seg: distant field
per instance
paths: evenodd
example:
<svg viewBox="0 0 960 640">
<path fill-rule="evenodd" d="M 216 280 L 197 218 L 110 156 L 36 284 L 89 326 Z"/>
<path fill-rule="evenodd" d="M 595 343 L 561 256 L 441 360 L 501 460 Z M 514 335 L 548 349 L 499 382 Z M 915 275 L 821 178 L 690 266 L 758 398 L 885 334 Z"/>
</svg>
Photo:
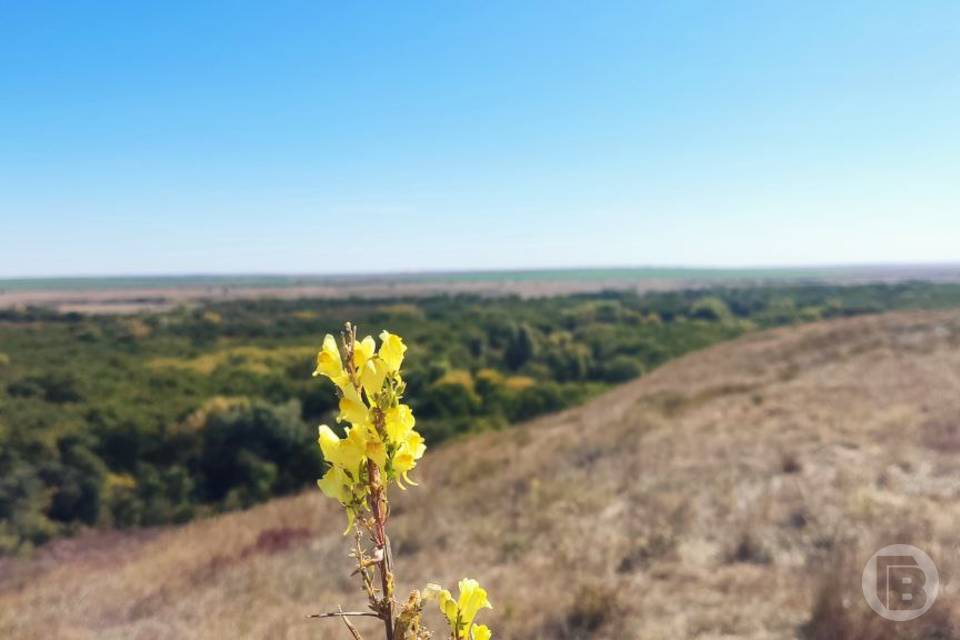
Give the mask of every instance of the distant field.
<svg viewBox="0 0 960 640">
<path fill-rule="evenodd" d="M 946 265 L 882 265 L 810 268 L 778 268 L 714 269 L 644 267 L 442 272 L 357 275 L 202 275 L 0 279 L 0 308 L 43 306 L 65 312 L 98 313 L 136 313 L 141 311 L 162 310 L 189 303 L 258 298 L 375 298 L 389 296 L 427 296 L 441 294 L 517 295 L 527 297 L 593 292 L 609 289 L 643 291 L 671 290 L 721 284 L 739 285 L 793 282 L 811 282 L 841 284 L 919 280 L 942 282 L 960 282 L 960 264 Z"/>
</svg>

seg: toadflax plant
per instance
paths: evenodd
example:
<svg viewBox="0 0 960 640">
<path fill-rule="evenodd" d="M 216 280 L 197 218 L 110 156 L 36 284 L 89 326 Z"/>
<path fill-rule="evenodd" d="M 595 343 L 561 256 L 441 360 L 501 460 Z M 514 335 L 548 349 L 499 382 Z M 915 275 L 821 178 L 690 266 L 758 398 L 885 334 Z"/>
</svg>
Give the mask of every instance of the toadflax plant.
<svg viewBox="0 0 960 640">
<path fill-rule="evenodd" d="M 447 590 L 433 584 L 412 592 L 401 607 L 393 596 L 396 582 L 386 527 L 389 514 L 388 486 L 395 482 L 399 488 L 417 484 L 408 477 L 426 450 L 424 439 L 415 429 L 415 420 L 410 407 L 402 402 L 404 386 L 400 371 L 406 348 L 401 338 L 386 331 L 381 332 L 379 349 L 370 335 L 358 341 L 356 328 L 346 323 L 339 347 L 333 335 L 325 335 L 314 375 L 325 375 L 335 384 L 339 398 L 338 423 L 348 423 L 341 438 L 327 425 L 320 425 L 318 441 L 328 468 L 317 484 L 324 494 L 338 501 L 346 511 L 347 527 L 344 536 L 353 532 L 354 544 L 351 555 L 357 562 L 357 574 L 368 597 L 369 611 L 338 611 L 310 616 L 320 618 L 340 617 L 355 640 L 361 640 L 361 634 L 350 621 L 350 617 L 367 616 L 382 619 L 386 640 L 425 640 L 431 637 L 421 620 L 424 601 L 435 600 L 449 623 L 451 640 L 490 640 L 491 632 L 487 626 L 473 623 L 481 608 L 492 608 L 485 591 L 474 579 L 461 579 L 457 599 Z"/>
</svg>

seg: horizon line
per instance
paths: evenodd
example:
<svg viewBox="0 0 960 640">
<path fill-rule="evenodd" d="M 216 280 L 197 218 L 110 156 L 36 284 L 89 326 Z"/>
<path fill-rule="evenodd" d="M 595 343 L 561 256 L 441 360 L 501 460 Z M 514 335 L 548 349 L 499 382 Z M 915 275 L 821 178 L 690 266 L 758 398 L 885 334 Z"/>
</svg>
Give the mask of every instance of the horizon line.
<svg viewBox="0 0 960 640">
<path fill-rule="evenodd" d="M 427 269 L 382 271 L 326 272 L 274 271 L 205 271 L 57 274 L 0 276 L 0 282 L 67 280 L 89 280 L 106 279 L 129 280 L 150 278 L 163 279 L 206 278 L 304 278 L 317 279 L 452 276 L 478 274 L 490 275 L 520 273 L 528 274 L 543 273 L 623 271 L 643 271 L 746 272 L 762 270 L 773 271 L 819 271 L 900 268 L 933 269 L 937 268 L 960 269 L 960 261 L 890 261 L 886 262 L 843 262 L 776 264 L 715 265 L 668 264 L 542 266 L 499 267 L 495 268 Z"/>
</svg>

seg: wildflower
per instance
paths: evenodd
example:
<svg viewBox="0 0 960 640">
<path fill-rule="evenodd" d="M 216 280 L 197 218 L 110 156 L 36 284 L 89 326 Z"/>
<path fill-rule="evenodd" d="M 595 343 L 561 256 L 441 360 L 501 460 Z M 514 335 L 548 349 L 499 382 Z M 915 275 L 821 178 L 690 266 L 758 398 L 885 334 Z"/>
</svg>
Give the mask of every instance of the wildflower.
<svg viewBox="0 0 960 640">
<path fill-rule="evenodd" d="M 455 601 L 450 592 L 444 589 L 436 592 L 439 606 L 449 623 L 457 639 L 489 640 L 491 636 L 490 630 L 484 625 L 473 626 L 473 621 L 481 608 L 492 608 L 487 596 L 486 590 L 482 588 L 476 580 L 465 578 L 459 582 L 459 598 Z M 429 588 L 436 585 L 428 585 Z"/>
<path fill-rule="evenodd" d="M 351 438 L 349 433 L 347 439 L 341 439 L 326 425 L 320 425 L 319 430 L 319 436 L 318 440 L 325 460 L 333 466 L 348 472 L 355 477 L 366 452 L 366 442 L 359 442 L 355 436 Z"/>
<path fill-rule="evenodd" d="M 373 357 L 376 345 L 374 339 L 370 336 L 366 336 L 363 340 L 355 344 L 353 355 L 353 363 L 356 370 L 361 371 L 369 359 Z"/>
<path fill-rule="evenodd" d="M 324 494 L 339 501 L 342 505 L 347 506 L 352 500 L 352 492 L 350 488 L 352 484 L 352 480 L 346 475 L 341 467 L 335 466 L 331 466 L 321 479 L 317 481 L 318 486 Z"/>
<path fill-rule="evenodd" d="M 382 388 L 388 372 L 386 364 L 379 357 L 367 359 L 360 373 L 360 382 L 369 399 L 375 398 Z"/>
<path fill-rule="evenodd" d="M 425 453 L 426 445 L 423 437 L 415 429 L 416 421 L 410 406 L 401 403 L 404 386 L 399 371 L 407 348 L 400 337 L 383 330 L 379 350 L 370 335 L 358 342 L 355 329 L 348 323 L 343 337 L 348 366 L 345 370 L 337 344 L 331 335 L 325 336 L 314 374 L 329 377 L 340 390 L 338 422 L 349 422 L 341 439 L 327 424 L 318 428 L 318 442 L 328 468 L 317 483 L 322 493 L 340 502 L 349 519 L 345 533 L 356 531 L 358 572 L 362 573 L 370 607 L 384 622 L 388 639 L 401 632 L 403 638 L 427 639 L 429 632 L 421 628 L 422 600 L 436 599 L 451 628 L 454 640 L 491 640 L 491 633 L 487 625 L 475 625 L 473 621 L 481 608 L 491 608 L 486 591 L 473 579 L 460 580 L 458 600 L 437 585 L 429 584 L 422 592 L 414 591 L 404 606 L 398 609 L 393 594 L 394 577 L 390 568 L 389 549 L 385 528 L 389 505 L 387 495 L 388 481 L 395 480 L 400 488 L 405 488 L 402 481 L 413 484 L 408 475 Z M 377 545 L 374 554 L 369 554 L 360 546 L 363 531 Z M 373 586 L 370 568 L 376 566 L 384 588 L 379 593 Z"/>
<path fill-rule="evenodd" d="M 323 375 L 329 378 L 336 385 L 341 388 L 350 380 L 344 371 L 342 361 L 335 339 L 332 335 L 327 334 L 324 339 L 321 351 L 317 354 L 316 363 L 316 368 L 313 374 L 314 376 Z"/>
<path fill-rule="evenodd" d="M 458 610 L 459 608 L 462 623 L 469 628 L 472 624 L 475 617 L 481 608 L 493 608 L 488 599 L 486 590 L 479 586 L 479 583 L 473 579 L 462 579 L 458 585 L 460 593 L 457 605 Z"/>
<path fill-rule="evenodd" d="M 338 501 L 345 509 L 347 516 L 347 526 L 344 532 L 345 536 L 353 527 L 356 516 L 357 505 L 362 502 L 366 487 L 355 482 L 354 477 L 349 474 L 340 466 L 332 465 L 326 472 L 322 478 L 317 481 L 317 485 L 325 495 Z M 360 495 L 355 495 L 359 489 Z"/>
<path fill-rule="evenodd" d="M 451 627 L 456 627 L 458 623 L 458 616 L 459 614 L 456 602 L 449 591 L 443 588 L 438 595 L 438 603 L 442 613 L 446 616 Z"/>
<path fill-rule="evenodd" d="M 340 413 L 338 417 L 338 421 L 346 420 L 355 425 L 365 425 L 369 424 L 369 413 L 368 408 L 360 396 L 357 390 L 351 385 L 347 385 L 342 391 L 342 396 L 339 403 Z"/>
<path fill-rule="evenodd" d="M 381 344 L 378 354 L 380 358 L 386 365 L 389 372 L 395 372 L 399 371 L 405 352 L 407 348 L 400 337 L 385 330 L 380 334 Z"/>
<path fill-rule="evenodd" d="M 400 403 L 399 405 L 388 410 L 385 416 L 385 428 L 389 439 L 393 442 L 399 442 L 404 441 L 407 436 L 415 426 L 415 419 L 409 406 Z"/>
<path fill-rule="evenodd" d="M 472 630 L 471 635 L 473 640 L 490 640 L 492 636 L 490 629 L 485 625 L 475 625 Z"/>
<path fill-rule="evenodd" d="M 418 433 L 411 430 L 397 448 L 394 453 L 392 459 L 392 468 L 395 474 L 399 475 L 409 484 L 415 485 L 417 484 L 410 480 L 407 474 L 415 467 L 417 462 L 425 452 L 426 448 L 424 438 Z M 402 484 L 398 485 L 402 488 Z"/>
<path fill-rule="evenodd" d="M 386 467 L 386 446 L 375 431 L 369 428 L 363 429 L 354 426 L 351 430 L 351 435 L 357 434 L 357 442 L 362 444 L 365 457 L 373 461 L 376 465 L 382 469 Z"/>
</svg>

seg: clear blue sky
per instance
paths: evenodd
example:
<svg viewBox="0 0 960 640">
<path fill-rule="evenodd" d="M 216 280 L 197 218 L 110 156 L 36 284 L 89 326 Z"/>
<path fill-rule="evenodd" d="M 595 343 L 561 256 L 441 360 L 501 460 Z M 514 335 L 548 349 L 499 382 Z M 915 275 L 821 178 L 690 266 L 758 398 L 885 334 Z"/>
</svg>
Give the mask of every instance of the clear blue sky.
<svg viewBox="0 0 960 640">
<path fill-rule="evenodd" d="M 313 273 L 605 265 L 778 265 L 960 260 L 960 1 L 734 2 L 320 2 L 90 2 L 0 1 L 0 276 L 42 275 L 263 272 Z"/>
</svg>

